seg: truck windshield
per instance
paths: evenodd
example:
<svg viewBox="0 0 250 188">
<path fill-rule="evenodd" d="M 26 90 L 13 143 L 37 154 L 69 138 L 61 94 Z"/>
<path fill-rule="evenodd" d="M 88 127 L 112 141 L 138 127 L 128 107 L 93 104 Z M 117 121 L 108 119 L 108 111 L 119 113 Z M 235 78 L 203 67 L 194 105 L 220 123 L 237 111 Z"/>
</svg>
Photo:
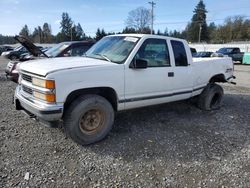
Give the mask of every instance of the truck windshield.
<svg viewBox="0 0 250 188">
<path fill-rule="evenodd" d="M 140 39 L 136 37 L 120 36 L 109 36 L 111 37 L 106 37 L 101 40 L 88 50 L 85 55 L 86 57 L 100 59 L 120 64 L 125 62 L 125 61 L 139 40 Z"/>
</svg>

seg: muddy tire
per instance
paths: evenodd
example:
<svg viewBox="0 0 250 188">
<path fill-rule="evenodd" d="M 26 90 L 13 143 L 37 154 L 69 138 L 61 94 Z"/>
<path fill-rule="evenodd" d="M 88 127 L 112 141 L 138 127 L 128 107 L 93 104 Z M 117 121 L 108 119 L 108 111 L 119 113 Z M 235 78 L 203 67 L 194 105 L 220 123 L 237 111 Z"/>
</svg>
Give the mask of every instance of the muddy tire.
<svg viewBox="0 0 250 188">
<path fill-rule="evenodd" d="M 222 99 L 224 94 L 223 89 L 222 87 L 216 84 L 212 83 L 210 85 L 209 83 L 199 96 L 198 101 L 198 106 L 200 109 L 208 111 L 215 110 L 219 109 L 221 107 Z"/>
<path fill-rule="evenodd" d="M 73 102 L 65 112 L 64 117 L 64 124 L 65 130 L 67 135 L 80 145 L 86 145 L 94 143 L 99 141 L 106 137 L 112 128 L 114 120 L 114 111 L 112 105 L 104 98 L 100 96 L 96 95 L 86 95 L 78 98 Z"/>
</svg>

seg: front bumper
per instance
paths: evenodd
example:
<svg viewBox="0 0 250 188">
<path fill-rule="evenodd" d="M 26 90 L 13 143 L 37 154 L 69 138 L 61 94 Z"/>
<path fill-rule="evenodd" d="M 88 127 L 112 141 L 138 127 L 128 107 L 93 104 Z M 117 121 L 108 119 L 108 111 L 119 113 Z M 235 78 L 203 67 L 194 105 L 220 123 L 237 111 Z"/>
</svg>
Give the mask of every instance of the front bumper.
<svg viewBox="0 0 250 188">
<path fill-rule="evenodd" d="M 18 85 L 15 92 L 14 100 L 14 104 L 17 110 L 22 110 L 26 111 L 29 115 L 32 115 L 36 117 L 41 120 L 51 122 L 60 120 L 62 118 L 63 110 L 63 105 L 53 104 L 48 104 L 39 102 L 24 96 L 21 93 L 21 89 L 20 85 Z"/>
</svg>

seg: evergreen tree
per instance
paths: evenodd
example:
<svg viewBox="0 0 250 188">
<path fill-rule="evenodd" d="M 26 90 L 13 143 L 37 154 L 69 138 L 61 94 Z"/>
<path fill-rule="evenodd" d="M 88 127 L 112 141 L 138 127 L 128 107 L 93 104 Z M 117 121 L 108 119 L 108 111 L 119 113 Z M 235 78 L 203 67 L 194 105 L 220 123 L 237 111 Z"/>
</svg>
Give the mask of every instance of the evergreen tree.
<svg viewBox="0 0 250 188">
<path fill-rule="evenodd" d="M 169 28 L 166 28 L 163 34 L 165 36 L 169 36 L 168 29 Z"/>
<path fill-rule="evenodd" d="M 29 37 L 30 33 L 27 25 L 24 25 L 24 26 L 21 30 L 19 34 L 26 37 Z"/>
<path fill-rule="evenodd" d="M 215 41 L 216 35 L 216 30 L 217 28 L 214 22 L 213 22 L 209 24 L 208 29 L 209 37 L 209 41 L 213 43 Z"/>
<path fill-rule="evenodd" d="M 127 28 L 123 29 L 122 33 L 127 34 L 132 33 L 136 33 L 136 30 L 134 28 L 126 27 Z"/>
<path fill-rule="evenodd" d="M 45 43 L 49 43 L 52 42 L 52 33 L 50 25 L 48 23 L 44 23 L 42 31 L 43 42 Z"/>
<path fill-rule="evenodd" d="M 161 32 L 158 28 L 157 33 L 157 35 L 163 35 L 163 33 L 161 33 Z"/>
<path fill-rule="evenodd" d="M 207 12 L 206 7 L 203 1 L 204 0 L 200 0 L 193 12 L 194 12 L 191 22 L 188 26 L 187 29 L 187 36 L 189 41 L 194 42 L 198 42 L 199 40 L 199 35 L 201 29 L 201 34 L 200 41 L 208 41 L 209 37 L 208 29 L 206 19 L 206 14 Z"/>
<path fill-rule="evenodd" d="M 76 27 L 76 36 L 77 40 L 82 40 L 86 38 L 84 37 L 86 37 L 84 32 L 79 22 L 78 25 Z"/>
<path fill-rule="evenodd" d="M 60 29 L 61 27 L 61 31 L 59 35 L 60 35 L 60 40 L 65 41 L 69 41 L 71 40 L 71 36 L 73 31 L 72 32 L 73 28 L 73 22 L 71 18 L 69 17 L 68 13 L 64 12 L 62 15 L 62 21 L 60 23 L 61 25 Z"/>
<path fill-rule="evenodd" d="M 38 27 L 36 28 L 35 28 L 32 34 L 33 42 L 37 43 L 41 43 L 41 37 L 39 29 L 39 27 Z"/>
<path fill-rule="evenodd" d="M 15 44 L 16 42 L 16 41 L 13 36 L 4 36 L 0 34 L 0 45 L 5 44 Z"/>
<path fill-rule="evenodd" d="M 107 35 L 105 31 L 103 30 L 105 29 L 100 30 L 100 28 L 98 28 L 96 33 L 95 40 L 98 41 Z"/>
</svg>

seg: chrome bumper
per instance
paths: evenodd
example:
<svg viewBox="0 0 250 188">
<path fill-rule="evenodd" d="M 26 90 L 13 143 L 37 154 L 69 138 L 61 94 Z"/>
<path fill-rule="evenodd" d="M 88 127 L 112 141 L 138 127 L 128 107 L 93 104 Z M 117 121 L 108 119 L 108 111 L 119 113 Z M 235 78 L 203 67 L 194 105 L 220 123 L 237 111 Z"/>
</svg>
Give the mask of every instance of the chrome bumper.
<svg viewBox="0 0 250 188">
<path fill-rule="evenodd" d="M 15 92 L 14 100 L 14 104 L 17 110 L 23 110 L 27 112 L 27 113 L 37 117 L 39 119 L 50 122 L 53 121 L 57 121 L 61 119 L 62 118 L 63 110 L 63 105 L 54 104 L 50 104 L 42 103 L 33 99 L 27 98 L 29 97 L 24 97 L 21 93 L 21 89 L 20 85 L 18 85 Z"/>
</svg>

